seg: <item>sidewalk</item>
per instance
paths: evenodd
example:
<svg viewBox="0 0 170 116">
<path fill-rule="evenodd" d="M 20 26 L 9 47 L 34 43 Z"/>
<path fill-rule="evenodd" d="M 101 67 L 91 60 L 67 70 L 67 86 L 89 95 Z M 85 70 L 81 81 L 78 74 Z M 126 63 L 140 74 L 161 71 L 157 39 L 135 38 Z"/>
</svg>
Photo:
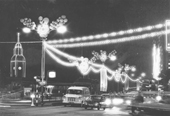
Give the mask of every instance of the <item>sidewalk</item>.
<svg viewBox="0 0 170 116">
<path fill-rule="evenodd" d="M 0 106 L 5 105 L 9 106 L 7 105 L 12 106 L 31 106 L 31 100 L 19 100 L 21 99 L 15 100 L 10 100 L 12 99 L 8 100 L 10 99 L 6 100 L 0 100 Z M 62 101 L 54 101 L 44 100 L 44 106 L 48 106 L 52 105 L 50 106 L 57 105 L 61 105 L 62 103 Z"/>
</svg>

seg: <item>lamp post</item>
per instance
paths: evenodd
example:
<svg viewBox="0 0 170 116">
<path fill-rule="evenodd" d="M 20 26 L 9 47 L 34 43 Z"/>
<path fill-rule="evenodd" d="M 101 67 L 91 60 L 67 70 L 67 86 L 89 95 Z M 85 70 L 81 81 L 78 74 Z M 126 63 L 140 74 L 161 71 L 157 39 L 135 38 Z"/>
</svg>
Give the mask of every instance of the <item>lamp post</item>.
<svg viewBox="0 0 170 116">
<path fill-rule="evenodd" d="M 44 19 L 41 15 L 38 19 L 40 24 L 36 25 L 35 22 L 32 22 L 31 19 L 25 18 L 20 20 L 23 24 L 24 25 L 28 28 L 26 31 L 29 31 L 27 30 L 29 29 L 31 30 L 35 30 L 39 35 L 41 39 L 42 43 L 42 48 L 41 65 L 41 83 L 40 81 L 41 89 L 41 105 L 42 107 L 44 103 L 43 102 L 43 91 L 44 85 L 47 83 L 44 81 L 45 77 L 45 46 L 44 44 L 47 39 L 47 37 L 51 31 L 55 30 L 59 33 L 65 33 L 67 30 L 68 29 L 64 26 L 67 21 L 66 16 L 62 15 L 64 16 L 59 17 L 56 21 L 52 21 L 49 25 L 49 20 L 46 16 Z"/>
<path fill-rule="evenodd" d="M 92 62 L 96 62 L 94 61 L 99 60 L 102 62 L 103 66 L 101 70 L 100 71 L 100 91 L 107 91 L 107 84 L 108 86 L 107 79 L 107 72 L 105 66 L 104 68 L 104 64 L 108 58 L 109 59 L 112 61 L 115 61 L 117 58 L 115 54 L 116 54 L 116 51 L 115 50 L 111 52 L 110 52 L 108 55 L 106 51 L 100 50 L 100 55 L 99 53 L 94 51 L 92 52 L 93 56 L 91 59 Z"/>
</svg>

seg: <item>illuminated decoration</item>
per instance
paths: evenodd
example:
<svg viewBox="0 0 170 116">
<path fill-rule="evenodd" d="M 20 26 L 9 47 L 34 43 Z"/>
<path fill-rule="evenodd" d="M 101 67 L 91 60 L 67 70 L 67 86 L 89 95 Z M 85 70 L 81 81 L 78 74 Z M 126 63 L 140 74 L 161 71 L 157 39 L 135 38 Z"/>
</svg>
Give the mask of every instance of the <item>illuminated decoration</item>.
<svg viewBox="0 0 170 116">
<path fill-rule="evenodd" d="M 129 79 L 127 78 L 125 83 L 124 84 L 124 89 L 127 91 L 129 88 Z"/>
<path fill-rule="evenodd" d="M 94 61 L 98 60 L 102 61 L 103 64 L 108 58 L 112 60 L 116 60 L 116 55 L 115 57 L 116 51 L 115 50 L 111 52 L 107 55 L 107 52 L 102 50 L 100 50 L 100 54 L 94 51 L 92 52 L 93 56 L 91 59 L 92 62 L 96 62 Z"/>
<path fill-rule="evenodd" d="M 100 55 L 99 53 L 94 51 L 92 52 L 93 56 L 91 59 L 92 62 L 96 62 L 94 61 L 99 60 L 103 63 L 104 66 L 104 64 L 106 60 L 112 58 L 110 57 L 115 57 L 115 58 L 116 61 L 116 56 L 115 56 L 116 52 L 115 50 L 110 53 L 107 55 L 107 52 L 102 50 L 100 50 Z M 105 67 L 103 66 L 102 67 L 100 71 L 100 91 L 107 91 L 108 81 L 107 80 L 108 76 L 107 75 L 107 71 Z"/>
<path fill-rule="evenodd" d="M 64 33 L 65 30 L 66 32 L 66 27 L 65 29 L 64 25 L 68 20 L 67 21 L 66 16 L 62 15 L 64 16 L 59 17 L 56 21 L 52 21 L 49 25 L 49 20 L 46 16 L 44 19 L 41 15 L 38 19 L 39 20 L 39 24 L 37 26 L 34 21 L 33 23 L 31 20 L 32 19 L 26 18 L 20 20 L 23 25 L 24 25 L 31 29 L 32 30 L 36 30 L 40 37 L 45 38 L 47 37 L 49 33 L 53 30 L 56 30 L 60 33 Z"/>
<path fill-rule="evenodd" d="M 105 67 L 102 67 L 100 71 L 100 91 L 107 91 L 108 84 L 107 75 L 107 71 Z"/>
<path fill-rule="evenodd" d="M 10 62 L 10 76 L 13 77 L 26 77 L 26 60 L 23 54 L 23 50 L 22 46 L 20 42 L 20 37 L 19 39 L 20 34 L 18 32 L 17 37 L 17 44 L 16 42 L 15 46 L 13 50 L 13 55 Z"/>
<path fill-rule="evenodd" d="M 105 45 L 117 43 L 129 42 L 130 41 L 139 40 L 149 38 L 151 38 L 162 35 L 166 33 L 166 31 L 159 31 L 157 32 L 153 32 L 140 35 L 133 36 L 127 37 L 118 38 L 116 39 L 117 38 L 112 39 L 108 39 L 99 41 L 87 42 L 74 43 L 66 44 L 61 44 L 53 45 L 53 43 L 51 42 L 47 42 L 57 48 L 72 48 L 81 47 L 94 46 Z M 168 33 L 170 33 L 169 31 Z"/>
<path fill-rule="evenodd" d="M 122 36 L 128 34 L 132 34 L 146 31 L 150 31 L 154 29 L 159 29 L 164 27 L 166 25 L 162 24 L 157 24 L 155 25 L 150 26 L 135 28 L 137 29 L 131 29 L 123 31 L 116 32 L 106 33 L 94 35 L 79 37 L 66 39 L 62 39 L 50 41 L 47 42 L 50 44 L 55 44 L 60 43 L 58 44 L 65 43 L 79 42 L 91 40 L 95 40 L 104 39 L 110 37 Z"/>
<path fill-rule="evenodd" d="M 169 53 L 170 51 L 170 36 L 169 31 L 170 33 L 170 20 L 166 20 L 165 24 L 166 22 L 166 34 L 165 35 L 166 39 L 165 37 L 166 41 L 166 49 Z"/>
<path fill-rule="evenodd" d="M 57 49 L 50 45 L 45 42 L 44 45 L 45 45 L 47 54 L 54 59 L 54 60 L 62 65 L 69 67 L 77 67 L 78 71 L 79 70 L 82 75 L 86 75 L 89 74 L 90 70 L 91 71 L 95 73 L 98 73 L 105 69 L 107 73 L 102 72 L 106 79 L 112 80 L 110 79 L 115 79 L 116 82 L 120 82 L 125 83 L 128 78 L 129 80 L 134 82 L 138 81 L 138 79 L 134 79 L 130 78 L 127 74 L 127 71 L 133 70 L 136 67 L 127 65 L 124 66 L 121 66 L 122 69 L 117 69 L 119 70 L 114 71 L 110 69 L 103 64 L 99 64 L 91 61 L 86 58 L 80 57 L 76 57 L 63 52 Z M 55 55 L 54 55 L 53 51 L 54 52 L 56 53 L 54 54 L 58 54 L 68 59 L 68 61 L 64 61 L 60 59 L 60 58 Z M 109 75 L 106 74 L 108 73 Z M 86 67 L 83 67 L 84 66 Z M 124 68 L 126 69 L 123 69 Z M 125 71 L 122 71 L 123 70 Z"/>
<path fill-rule="evenodd" d="M 154 43 L 153 48 L 153 55 L 152 53 L 153 57 L 153 78 L 157 80 L 160 80 L 159 75 L 162 69 L 161 68 L 161 50 L 160 46 L 157 47 Z"/>
</svg>

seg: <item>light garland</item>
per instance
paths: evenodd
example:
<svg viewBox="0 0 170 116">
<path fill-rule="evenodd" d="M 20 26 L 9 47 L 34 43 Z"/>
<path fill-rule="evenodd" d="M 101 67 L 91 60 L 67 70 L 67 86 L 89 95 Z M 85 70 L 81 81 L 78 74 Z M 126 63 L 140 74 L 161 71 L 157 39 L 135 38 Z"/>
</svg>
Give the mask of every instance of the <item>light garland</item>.
<svg viewBox="0 0 170 116">
<path fill-rule="evenodd" d="M 96 40 L 103 39 L 110 37 L 114 37 L 122 35 L 131 34 L 137 33 L 145 31 L 150 31 L 154 29 L 159 29 L 164 27 L 166 25 L 164 24 L 157 24 L 155 25 L 149 26 L 136 28 L 134 29 L 130 29 L 128 30 L 115 32 L 107 33 L 100 34 L 87 36 L 72 38 L 67 39 L 63 39 L 48 41 L 49 44 L 55 44 L 59 43 L 57 44 L 66 43 L 79 42 L 91 40 L 95 40 L 96 38 Z"/>
<path fill-rule="evenodd" d="M 45 47 L 51 49 L 51 50 L 56 52 L 58 54 L 69 59 L 81 61 L 81 58 L 76 57 L 65 53 L 61 51 L 60 50 L 55 48 L 52 46 L 47 44 L 47 42 L 45 42 L 43 43 Z"/>
<path fill-rule="evenodd" d="M 67 44 L 63 44 L 51 45 L 57 48 L 72 48 L 81 47 L 94 46 L 105 45 L 117 43 L 121 43 L 131 41 L 144 39 L 148 38 L 152 38 L 153 37 L 162 35 L 166 33 L 166 31 L 157 31 L 159 32 L 154 32 L 140 35 L 128 37 L 126 37 L 115 39 L 109 39 L 100 41 L 88 42 L 77 43 Z M 170 33 L 169 30 L 168 33 Z M 47 43 L 49 43 L 48 41 Z"/>
<path fill-rule="evenodd" d="M 80 57 L 80 58 L 72 56 L 59 50 L 55 48 L 54 48 L 46 43 L 45 46 L 46 44 L 46 52 L 57 62 L 65 66 L 70 67 L 77 67 L 77 68 L 80 72 L 81 74 L 85 75 L 89 74 L 90 70 L 91 71 L 95 73 L 99 73 L 103 67 L 108 73 L 110 73 L 111 76 L 110 77 L 107 73 L 106 78 L 110 80 L 114 79 L 117 81 L 115 82 L 120 82 L 125 83 L 127 79 L 128 79 L 134 82 L 138 81 L 138 79 L 133 79 L 128 76 L 125 72 L 120 72 L 120 69 L 119 69 L 115 71 L 114 71 L 110 69 L 104 65 L 99 64 L 92 62 L 88 60 L 87 59 L 87 58 Z M 63 61 L 54 55 L 50 50 L 55 51 L 53 52 L 58 53 L 63 56 L 68 56 L 65 58 L 67 58 L 73 61 L 74 62 L 69 62 Z M 83 66 L 85 66 L 86 64 L 86 68 L 84 69 L 80 68 Z M 126 68 L 129 65 L 125 65 Z M 121 78 L 124 76 L 125 79 Z M 130 68 L 129 69 L 130 71 Z"/>
</svg>

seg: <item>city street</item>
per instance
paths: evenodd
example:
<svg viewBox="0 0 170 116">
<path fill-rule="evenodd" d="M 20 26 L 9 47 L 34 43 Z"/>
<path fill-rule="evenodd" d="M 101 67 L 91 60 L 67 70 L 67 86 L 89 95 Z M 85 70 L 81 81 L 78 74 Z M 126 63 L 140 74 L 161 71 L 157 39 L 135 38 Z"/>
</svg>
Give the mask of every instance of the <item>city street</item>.
<svg viewBox="0 0 170 116">
<path fill-rule="evenodd" d="M 98 111 L 97 109 L 92 109 L 94 110 L 89 109 L 85 110 L 84 108 L 80 107 L 75 107 L 67 106 L 69 107 L 59 106 L 49 106 L 39 107 L 21 106 L 13 106 L 9 107 L 0 107 L 0 116 L 130 116 L 132 115 L 128 113 L 131 111 L 123 109 L 116 107 L 115 107 L 111 109 L 102 110 Z M 142 113 L 139 113 L 134 115 L 135 116 L 153 116 L 151 115 L 150 115 Z M 156 116 L 155 114 L 154 116 Z"/>
</svg>

